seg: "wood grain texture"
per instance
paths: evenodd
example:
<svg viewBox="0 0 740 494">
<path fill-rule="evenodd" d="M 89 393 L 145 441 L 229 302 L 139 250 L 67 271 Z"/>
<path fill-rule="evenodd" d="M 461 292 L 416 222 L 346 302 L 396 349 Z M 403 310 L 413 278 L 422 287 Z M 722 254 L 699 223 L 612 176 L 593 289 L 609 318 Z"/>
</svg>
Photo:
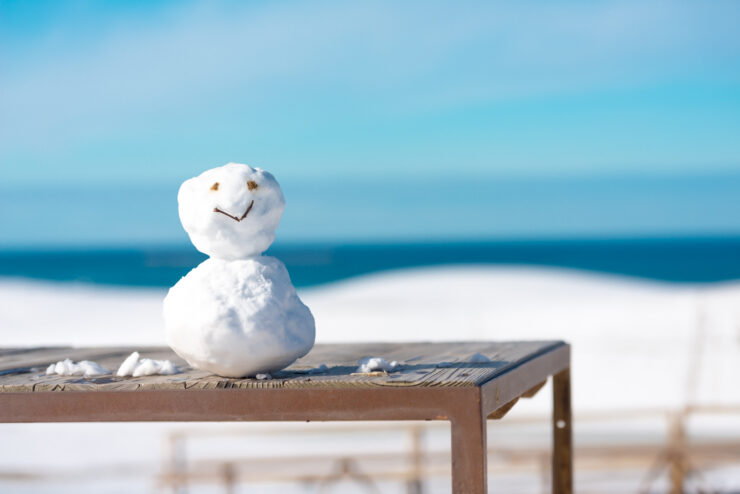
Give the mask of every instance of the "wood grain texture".
<svg viewBox="0 0 740 494">
<path fill-rule="evenodd" d="M 224 378 L 191 368 L 168 348 L 161 347 L 139 348 L 124 347 L 90 348 L 57 347 L 49 348 L 0 349 L 0 392 L 87 391 L 121 391 L 183 389 L 260 388 L 409 387 L 475 387 L 531 359 L 565 344 L 557 341 L 485 342 L 318 344 L 309 354 L 286 369 L 275 373 L 270 380 Z M 171 360 L 182 372 L 171 376 L 117 377 L 113 374 L 92 378 L 73 376 L 46 376 L 45 371 L 49 364 L 68 358 L 75 361 L 93 360 L 114 373 L 125 358 L 135 350 L 140 352 L 142 357 Z M 378 376 L 355 375 L 359 359 L 370 356 L 399 361 L 400 366 L 390 374 Z M 486 363 L 469 363 L 470 358 L 477 352 L 492 360 Z"/>
</svg>

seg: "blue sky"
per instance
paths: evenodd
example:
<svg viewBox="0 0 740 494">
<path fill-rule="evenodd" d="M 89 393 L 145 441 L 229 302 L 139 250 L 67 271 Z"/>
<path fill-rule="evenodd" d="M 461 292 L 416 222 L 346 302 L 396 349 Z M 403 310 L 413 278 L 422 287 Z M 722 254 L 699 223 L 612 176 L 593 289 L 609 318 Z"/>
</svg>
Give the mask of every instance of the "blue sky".
<svg viewBox="0 0 740 494">
<path fill-rule="evenodd" d="M 297 198 L 306 196 L 300 189 L 332 184 L 317 212 L 356 207 L 350 197 L 331 201 L 345 180 L 358 185 L 355 194 L 371 201 L 374 184 L 390 181 L 412 187 L 420 177 L 441 184 L 451 179 L 472 182 L 519 180 L 603 180 L 609 177 L 665 177 L 653 186 L 669 188 L 674 177 L 733 176 L 740 173 L 740 13 L 739 2 L 684 3 L 670 2 L 446 2 L 17 2 L 6 0 L 0 3 L 0 188 L 17 192 L 36 187 L 69 187 L 82 195 L 97 187 L 160 187 L 165 191 L 206 168 L 236 160 L 268 168 Z M 655 218 L 655 230 L 676 231 L 675 219 L 683 216 L 680 186 L 666 205 L 665 221 Z M 715 230 L 740 233 L 740 220 L 728 213 L 722 222 L 706 217 Z M 440 236 L 461 234 L 420 216 L 421 231 Z M 471 223 L 465 235 L 513 234 L 513 230 L 492 225 L 476 230 Z M 534 210 L 516 221 L 551 224 L 547 211 Z M 590 223 L 576 214 L 561 232 L 588 231 Z M 602 225 L 606 232 L 642 231 L 638 219 L 634 224 Z M 4 236 L 23 243 L 25 233 L 1 221 Z M 402 236 L 406 229 L 390 217 L 388 235 Z M 301 227 L 285 223 L 286 235 L 302 239 Z M 496 206 L 484 197 L 468 211 Z M 681 230 L 704 230 L 701 217 Z M 349 228 L 331 232 L 334 236 L 359 235 Z M 398 194 L 396 208 L 411 206 Z M 96 239 L 89 230 L 79 237 Z"/>
</svg>

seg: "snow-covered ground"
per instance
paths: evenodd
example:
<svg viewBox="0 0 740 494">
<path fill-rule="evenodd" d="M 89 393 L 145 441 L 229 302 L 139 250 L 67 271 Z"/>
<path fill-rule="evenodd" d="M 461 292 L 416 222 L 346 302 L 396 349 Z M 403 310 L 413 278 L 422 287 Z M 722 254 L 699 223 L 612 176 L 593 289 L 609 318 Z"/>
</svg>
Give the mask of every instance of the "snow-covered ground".
<svg viewBox="0 0 740 494">
<path fill-rule="evenodd" d="M 577 439 L 579 417 L 649 409 L 676 410 L 688 402 L 706 405 L 740 405 L 740 282 L 697 286 L 667 284 L 573 271 L 539 268 L 475 266 L 452 266 L 381 273 L 299 292 L 316 317 L 318 342 L 495 339 L 565 339 L 573 345 L 573 381 Z M 165 344 L 160 313 L 164 290 L 109 288 L 12 280 L 0 280 L 0 346 L 73 344 L 78 345 L 142 345 Z M 101 471 L 118 464 L 149 464 L 150 472 L 157 472 L 161 460 L 163 432 L 182 426 L 175 424 L 40 424 L 0 426 L 3 447 L 0 451 L 0 471 L 95 467 Z M 740 422 L 732 416 L 713 417 L 692 422 L 691 434 L 727 436 L 728 431 L 740 432 Z M 517 405 L 509 417 L 545 416 L 549 409 L 549 394 L 545 390 L 536 397 Z M 124 492 L 122 486 L 151 489 L 151 481 L 128 475 L 126 484 L 96 485 L 91 491 Z M 47 492 L 40 484 L 11 483 L 22 492 Z M 608 426 L 589 426 L 591 437 L 611 433 Z M 635 428 L 635 437 L 644 434 Z"/>
</svg>

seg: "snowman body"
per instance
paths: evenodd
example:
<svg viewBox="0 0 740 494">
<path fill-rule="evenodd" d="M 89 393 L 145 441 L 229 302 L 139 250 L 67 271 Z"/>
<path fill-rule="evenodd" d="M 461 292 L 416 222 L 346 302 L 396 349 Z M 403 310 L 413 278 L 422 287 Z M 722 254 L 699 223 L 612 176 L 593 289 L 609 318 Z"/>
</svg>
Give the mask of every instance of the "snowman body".
<svg viewBox="0 0 740 494">
<path fill-rule="evenodd" d="M 284 200 L 278 184 L 270 174 L 260 169 L 238 164 L 229 164 L 208 171 L 182 184 L 178 197 L 180 219 L 197 249 L 212 256 L 192 270 L 169 290 L 164 302 L 164 317 L 167 340 L 172 349 L 193 367 L 228 377 L 243 377 L 280 370 L 307 353 L 314 346 L 315 324 L 311 312 L 299 299 L 284 265 L 278 259 L 260 255 L 271 244 L 284 207 Z"/>
</svg>

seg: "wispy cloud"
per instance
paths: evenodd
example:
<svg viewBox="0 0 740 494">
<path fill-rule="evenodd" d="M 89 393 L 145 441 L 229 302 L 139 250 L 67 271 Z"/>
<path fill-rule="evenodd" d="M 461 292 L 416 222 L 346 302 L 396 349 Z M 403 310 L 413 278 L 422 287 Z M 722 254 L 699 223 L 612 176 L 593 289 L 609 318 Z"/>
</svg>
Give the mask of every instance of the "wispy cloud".
<svg viewBox="0 0 740 494">
<path fill-rule="evenodd" d="M 740 37 L 735 26 L 740 5 L 731 1 L 702 4 L 659 2 L 492 3 L 488 2 L 459 4 L 422 2 L 324 3 L 271 3 L 236 6 L 176 3 L 160 8 L 154 21 L 146 12 L 129 12 L 122 20 L 106 19 L 106 28 L 65 23 L 64 11 L 38 37 L 0 37 L 0 163 L 32 156 L 39 162 L 64 155 L 70 170 L 90 170 L 90 146 L 105 145 L 115 153 L 116 146 L 137 143 L 158 157 L 170 150 L 175 157 L 179 141 L 199 138 L 225 150 L 239 149 L 237 139 L 255 143 L 309 140 L 330 149 L 334 140 L 361 138 L 363 132 L 386 121 L 415 120 L 481 106 L 680 83 L 737 84 L 740 78 Z M 309 132 L 314 124 L 321 129 L 320 135 Z M 172 173 L 174 162 L 162 173 Z M 345 136 L 354 124 L 354 135 Z M 50 174 L 50 166 L 38 165 Z"/>
</svg>

